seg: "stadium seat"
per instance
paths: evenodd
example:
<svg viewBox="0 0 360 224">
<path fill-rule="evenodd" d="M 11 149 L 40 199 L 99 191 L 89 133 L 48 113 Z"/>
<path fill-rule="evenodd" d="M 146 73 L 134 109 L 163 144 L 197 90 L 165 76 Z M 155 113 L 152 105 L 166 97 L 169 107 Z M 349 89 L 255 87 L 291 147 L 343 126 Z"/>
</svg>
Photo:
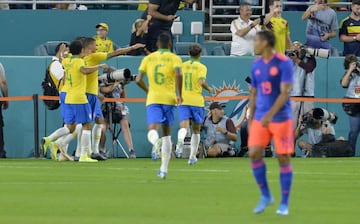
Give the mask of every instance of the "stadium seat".
<svg viewBox="0 0 360 224">
<path fill-rule="evenodd" d="M 189 48 L 192 44 L 196 44 L 192 42 L 178 42 L 174 44 L 174 52 L 178 55 L 188 55 L 189 53 Z M 200 53 L 204 56 L 207 55 L 207 51 L 205 47 L 202 46 L 202 53 Z"/>
<path fill-rule="evenodd" d="M 231 48 L 231 43 L 229 42 L 230 43 L 225 43 L 224 42 L 223 47 L 225 54 L 225 55 L 230 56 Z"/>
<path fill-rule="evenodd" d="M 64 42 L 66 43 L 70 43 L 67 41 L 47 41 L 47 42 L 40 45 L 35 48 L 34 53 L 35 56 L 55 56 L 56 52 L 55 53 L 56 46 L 60 43 Z"/>
<path fill-rule="evenodd" d="M 211 55 L 216 56 L 226 56 L 224 48 L 221 46 L 215 46 L 212 50 Z"/>
</svg>

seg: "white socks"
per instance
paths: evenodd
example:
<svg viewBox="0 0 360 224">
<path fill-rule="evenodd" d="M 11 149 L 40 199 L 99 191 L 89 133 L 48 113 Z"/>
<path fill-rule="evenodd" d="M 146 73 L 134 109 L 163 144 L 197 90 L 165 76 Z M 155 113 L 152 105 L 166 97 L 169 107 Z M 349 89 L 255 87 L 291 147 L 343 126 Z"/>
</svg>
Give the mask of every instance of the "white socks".
<svg viewBox="0 0 360 224">
<path fill-rule="evenodd" d="M 171 149 L 172 147 L 171 136 L 164 136 L 166 137 L 162 137 L 162 146 L 161 151 L 162 149 L 161 159 L 162 163 L 161 164 L 160 171 L 165 172 L 169 171 L 168 170 L 168 167 L 171 156 Z"/>
<path fill-rule="evenodd" d="M 103 125 L 101 124 L 95 124 L 93 128 L 92 135 L 92 151 L 95 153 L 99 153 L 99 144 L 101 136 L 102 129 Z"/>
<path fill-rule="evenodd" d="M 187 129 L 185 128 L 181 128 L 180 130 L 179 128 L 178 135 L 178 143 L 179 143 L 183 144 L 184 142 L 184 140 L 187 134 Z"/>
<path fill-rule="evenodd" d="M 50 139 L 52 141 L 56 140 L 61 137 L 65 135 L 70 133 L 69 129 L 67 127 L 63 127 L 61 128 L 60 128 L 55 131 L 50 135 L 48 136 Z"/>
<path fill-rule="evenodd" d="M 149 142 L 153 145 L 154 145 L 159 138 L 159 135 L 157 131 L 153 129 L 151 130 L 149 130 L 148 133 L 147 137 Z"/>
<path fill-rule="evenodd" d="M 83 156 L 87 156 L 89 153 L 89 151 L 91 147 L 91 131 L 89 130 L 83 130 L 81 136 L 81 151 L 80 155 Z"/>
<path fill-rule="evenodd" d="M 190 159 L 193 158 L 195 158 L 197 153 L 200 141 L 200 134 L 192 134 L 191 141 L 190 143 L 191 147 Z"/>
<path fill-rule="evenodd" d="M 81 141 L 82 129 L 82 125 L 80 124 L 78 124 L 75 129 L 75 131 L 77 135 L 77 147 L 75 152 L 75 156 L 78 157 L 80 157 L 81 153 Z"/>
</svg>

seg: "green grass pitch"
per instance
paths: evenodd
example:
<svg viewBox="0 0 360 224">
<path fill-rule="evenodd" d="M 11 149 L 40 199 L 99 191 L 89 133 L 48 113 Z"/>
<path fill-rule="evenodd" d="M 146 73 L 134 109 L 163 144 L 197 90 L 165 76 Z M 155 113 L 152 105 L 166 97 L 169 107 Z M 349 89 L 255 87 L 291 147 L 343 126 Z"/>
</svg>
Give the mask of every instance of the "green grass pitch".
<svg viewBox="0 0 360 224">
<path fill-rule="evenodd" d="M 295 173 L 290 205 L 290 216 L 280 217 L 275 214 L 280 198 L 280 193 L 278 167 L 276 159 L 266 159 L 269 183 L 276 201 L 275 205 L 268 207 L 264 213 L 259 215 L 252 214 L 252 210 L 258 201 L 260 193 L 251 174 L 249 159 L 202 159 L 194 166 L 187 165 L 186 160 L 173 159 L 170 164 L 169 174 L 166 180 L 157 179 L 156 172 L 159 166 L 159 161 L 154 162 L 148 159 L 127 160 L 123 159 L 111 160 L 94 164 L 84 164 L 72 162 L 56 162 L 48 160 L 0 160 L 0 223 L 5 224 L 57 223 L 76 224 L 88 223 L 159 224 L 253 224 L 270 224 L 274 223 L 301 224 L 339 223 L 344 224 L 360 223 L 360 160 L 355 158 L 347 159 L 293 159 L 293 165 Z"/>
</svg>

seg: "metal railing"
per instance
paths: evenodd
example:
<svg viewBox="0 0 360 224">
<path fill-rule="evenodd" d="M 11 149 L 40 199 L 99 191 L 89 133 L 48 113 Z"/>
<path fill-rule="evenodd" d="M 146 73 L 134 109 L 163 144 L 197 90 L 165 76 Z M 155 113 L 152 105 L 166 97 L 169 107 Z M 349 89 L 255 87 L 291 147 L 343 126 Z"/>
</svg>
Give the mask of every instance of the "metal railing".
<svg viewBox="0 0 360 224">
<path fill-rule="evenodd" d="M 32 5 L 32 9 L 35 10 L 37 9 L 37 5 L 52 4 L 72 4 L 91 5 L 97 4 L 102 5 L 106 5 L 115 4 L 119 5 L 140 4 L 147 4 L 149 0 L 63 0 L 65 1 L 57 0 L 27 0 L 29 1 L 23 0 L 7 0 L 3 1 L 0 1 L 0 4 L 11 4 L 18 5 L 16 4 Z"/>
</svg>

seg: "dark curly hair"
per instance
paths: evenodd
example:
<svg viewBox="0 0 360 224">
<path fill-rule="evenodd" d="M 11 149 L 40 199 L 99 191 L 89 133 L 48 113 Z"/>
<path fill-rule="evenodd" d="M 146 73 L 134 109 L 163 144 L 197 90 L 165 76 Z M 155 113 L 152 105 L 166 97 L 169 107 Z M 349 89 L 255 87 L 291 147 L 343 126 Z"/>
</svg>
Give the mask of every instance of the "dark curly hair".
<svg viewBox="0 0 360 224">
<path fill-rule="evenodd" d="M 346 56 L 344 60 L 344 67 L 346 70 L 349 69 L 350 64 L 354 62 L 355 62 L 359 61 L 357 60 L 357 56 L 353 54 L 350 54 Z"/>
</svg>

